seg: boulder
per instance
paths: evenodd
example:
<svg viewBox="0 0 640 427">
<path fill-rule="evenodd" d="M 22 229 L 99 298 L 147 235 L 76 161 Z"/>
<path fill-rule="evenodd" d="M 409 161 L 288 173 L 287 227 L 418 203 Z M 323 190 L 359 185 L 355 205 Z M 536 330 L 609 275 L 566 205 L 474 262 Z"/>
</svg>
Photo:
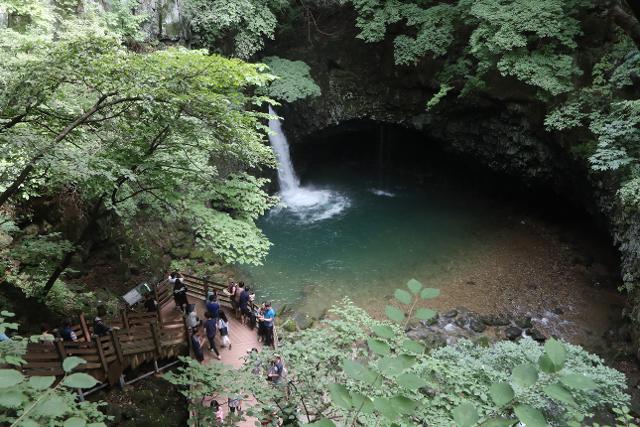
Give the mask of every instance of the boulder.
<svg viewBox="0 0 640 427">
<path fill-rule="evenodd" d="M 546 337 L 542 332 L 537 329 L 533 328 L 530 328 L 526 330 L 527 335 L 528 335 L 534 340 L 538 342 L 542 342 L 546 341 Z"/>
<path fill-rule="evenodd" d="M 532 320 L 533 319 L 529 316 L 521 316 L 515 319 L 515 323 L 518 328 L 525 329 L 533 327 Z"/>
<path fill-rule="evenodd" d="M 519 328 L 514 326 L 510 326 L 505 329 L 505 334 L 506 338 L 513 341 L 517 339 L 522 335 L 522 330 Z"/>
<path fill-rule="evenodd" d="M 469 324 L 469 328 L 473 331 L 477 333 L 481 333 L 485 331 L 487 327 L 480 319 L 476 319 L 474 318 L 470 320 Z"/>
</svg>

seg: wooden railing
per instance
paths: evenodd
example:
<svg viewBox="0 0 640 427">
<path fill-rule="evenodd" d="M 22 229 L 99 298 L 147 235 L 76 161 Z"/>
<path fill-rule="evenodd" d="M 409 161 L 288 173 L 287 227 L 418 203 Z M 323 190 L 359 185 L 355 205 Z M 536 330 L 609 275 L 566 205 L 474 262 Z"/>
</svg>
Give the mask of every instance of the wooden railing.
<svg viewBox="0 0 640 427">
<path fill-rule="evenodd" d="M 162 366 L 157 365 L 160 360 L 174 359 L 179 355 L 189 354 L 189 338 L 185 322 L 180 319 L 163 319 L 159 313 L 139 313 L 123 310 L 118 317 L 107 321 L 110 327 L 118 327 L 105 336 L 92 335 L 84 315 L 80 315 L 80 323 L 71 327 L 79 339 L 74 342 L 57 339 L 52 342 L 29 343 L 24 358 L 27 363 L 22 368 L 25 374 L 33 376 L 63 375 L 62 362 L 66 357 L 76 356 L 86 360 L 86 364 L 79 365 L 76 370 L 88 373 L 103 383 L 112 385 L 117 384 L 123 385 L 127 382 L 123 374 L 126 369 L 134 370 L 144 363 L 153 362 L 155 373 L 169 365 Z M 171 295 L 166 284 L 159 284 L 157 292 L 164 296 L 167 292 Z M 166 305 L 168 300 L 164 298 L 162 307 Z"/>
</svg>

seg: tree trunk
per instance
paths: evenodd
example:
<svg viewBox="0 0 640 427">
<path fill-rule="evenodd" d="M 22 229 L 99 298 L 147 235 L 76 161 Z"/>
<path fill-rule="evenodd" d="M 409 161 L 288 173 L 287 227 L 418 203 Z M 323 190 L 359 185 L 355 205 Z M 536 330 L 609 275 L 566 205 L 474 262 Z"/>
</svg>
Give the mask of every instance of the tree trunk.
<svg viewBox="0 0 640 427">
<path fill-rule="evenodd" d="M 61 261 L 56 268 L 51 274 L 45 285 L 41 296 L 45 297 L 49 292 L 62 273 L 63 273 L 70 264 L 74 255 L 77 253 L 77 247 L 86 241 L 91 231 L 101 216 L 100 210 L 101 210 L 103 203 L 104 195 L 102 195 L 92 209 L 87 223 L 79 237 L 73 242 L 73 248 L 65 254 Z"/>
</svg>

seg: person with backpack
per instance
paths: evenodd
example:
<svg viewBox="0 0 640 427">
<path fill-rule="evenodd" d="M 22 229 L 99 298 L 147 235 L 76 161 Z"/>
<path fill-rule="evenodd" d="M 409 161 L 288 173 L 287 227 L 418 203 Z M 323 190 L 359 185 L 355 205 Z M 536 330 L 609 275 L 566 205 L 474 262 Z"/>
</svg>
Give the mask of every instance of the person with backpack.
<svg viewBox="0 0 640 427">
<path fill-rule="evenodd" d="M 268 372 L 267 380 L 272 382 L 274 384 L 280 384 L 281 380 L 286 377 L 286 370 L 281 356 L 277 355 L 271 367 Z"/>
<path fill-rule="evenodd" d="M 103 318 L 106 314 L 106 308 L 103 306 L 99 306 L 97 315 L 93 321 L 93 333 L 96 335 L 101 337 L 106 335 L 114 329 L 104 322 Z"/>
<path fill-rule="evenodd" d="M 241 323 L 244 325 L 249 318 L 250 318 L 251 312 L 249 308 L 250 296 L 250 289 L 247 285 L 243 290 L 239 298 L 239 306 L 241 319 Z"/>
<path fill-rule="evenodd" d="M 207 311 L 205 315 L 206 320 L 204 324 L 204 328 L 210 347 L 210 351 L 213 351 L 216 355 L 217 359 L 220 361 L 221 357 L 215 343 L 215 339 L 217 327 L 217 317 L 218 316 L 214 317 L 211 312 Z"/>
<path fill-rule="evenodd" d="M 265 309 L 264 313 L 261 317 L 263 332 L 263 342 L 267 345 L 273 345 L 273 330 L 276 313 L 272 307 L 270 302 L 265 303 Z"/>
<path fill-rule="evenodd" d="M 203 342 L 204 344 L 204 340 L 197 332 L 191 334 L 191 344 L 195 358 L 201 363 L 204 361 L 204 356 L 202 348 Z"/>
<path fill-rule="evenodd" d="M 197 315 L 197 313 L 195 309 L 195 304 L 188 304 L 187 307 L 186 323 L 189 328 L 195 333 L 200 325 L 201 322 Z"/>
<path fill-rule="evenodd" d="M 185 312 L 186 307 L 188 304 L 187 293 L 187 289 L 182 279 L 176 278 L 174 285 L 173 292 L 176 307 L 178 307 L 183 312 Z"/>
<path fill-rule="evenodd" d="M 229 325 L 228 320 L 226 314 L 222 311 L 220 311 L 218 321 L 218 329 L 220 333 L 223 347 L 227 346 L 230 351 L 231 349 L 231 342 L 229 336 Z"/>
<path fill-rule="evenodd" d="M 62 324 L 62 328 L 60 330 L 60 335 L 64 341 L 67 341 L 74 342 L 78 340 L 77 336 L 73 330 L 71 326 L 71 320 L 69 319 L 65 319 Z"/>
<path fill-rule="evenodd" d="M 241 312 L 240 303 L 240 298 L 244 291 L 244 282 L 240 282 L 237 286 L 235 290 L 235 292 L 233 296 L 234 303 L 233 303 L 236 316 L 237 317 L 238 317 L 242 316 Z"/>
</svg>

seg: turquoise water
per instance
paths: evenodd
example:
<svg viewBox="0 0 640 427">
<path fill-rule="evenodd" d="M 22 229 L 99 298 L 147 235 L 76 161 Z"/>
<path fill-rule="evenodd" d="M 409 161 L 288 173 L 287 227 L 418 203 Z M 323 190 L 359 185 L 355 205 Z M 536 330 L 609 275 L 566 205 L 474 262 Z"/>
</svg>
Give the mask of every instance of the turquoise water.
<svg viewBox="0 0 640 427">
<path fill-rule="evenodd" d="M 370 298 L 373 304 L 383 301 L 396 288 L 412 278 L 441 286 L 465 267 L 486 244 L 503 221 L 505 214 L 488 199 L 443 181 L 417 185 L 414 180 L 397 178 L 381 180 L 377 172 L 364 169 L 324 167 L 303 177 L 302 184 L 304 188 L 324 190 L 329 193 L 328 202 L 320 209 L 301 212 L 294 209 L 276 208 L 262 219 L 259 225 L 273 245 L 262 267 L 242 267 L 242 277 L 257 288 L 258 298 L 272 300 L 278 305 L 287 304 L 305 308 L 307 312 L 317 313 L 344 295 L 360 300 Z"/>
</svg>

